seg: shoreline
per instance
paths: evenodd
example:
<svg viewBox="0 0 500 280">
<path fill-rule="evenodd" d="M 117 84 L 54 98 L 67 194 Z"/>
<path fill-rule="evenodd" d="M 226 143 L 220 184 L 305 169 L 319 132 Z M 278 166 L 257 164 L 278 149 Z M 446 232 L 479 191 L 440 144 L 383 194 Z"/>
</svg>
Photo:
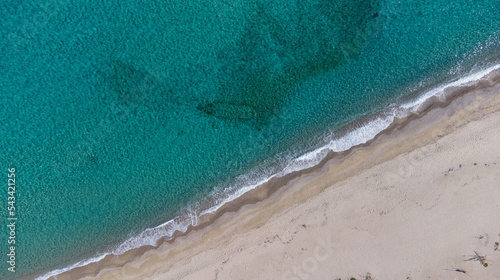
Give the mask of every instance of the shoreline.
<svg viewBox="0 0 500 280">
<path fill-rule="evenodd" d="M 324 157 L 310 166 L 298 170 L 294 170 L 281 176 L 272 176 L 258 186 L 254 186 L 236 198 L 225 202 L 218 206 L 201 212 L 202 217 L 185 217 L 195 221 L 195 225 L 187 226 L 185 230 L 172 232 L 171 238 L 165 236 L 157 240 L 157 246 L 147 245 L 125 251 L 117 255 L 107 255 L 94 262 L 71 269 L 71 270 L 56 274 L 58 279 L 73 279 L 89 275 L 94 275 L 126 265 L 162 249 L 178 242 L 178 239 L 189 239 L 196 234 L 207 231 L 223 221 L 227 221 L 227 216 L 235 216 L 245 208 L 249 208 L 273 199 L 287 192 L 290 186 L 307 178 L 312 180 L 325 175 L 331 166 L 342 163 L 359 151 L 378 145 L 387 139 L 393 137 L 409 126 L 414 126 L 419 119 L 425 116 L 436 115 L 436 110 L 444 110 L 451 114 L 459 112 L 475 96 L 483 96 L 487 90 L 500 92 L 500 72 L 497 68 L 490 76 L 490 80 L 472 82 L 472 85 L 456 87 L 448 85 L 443 86 L 443 97 L 429 96 L 427 101 L 418 103 L 419 111 L 411 113 L 407 116 L 402 118 L 394 118 L 387 127 L 365 142 L 355 145 L 344 151 L 336 152 L 330 149 Z M 324 147 L 303 156 L 307 165 L 312 163 L 306 161 L 312 158 L 313 162 L 318 159 L 317 155 L 322 153 Z M 36 279 L 47 279 L 47 274 Z M 345 136 L 353 130 L 344 130 Z M 346 178 L 353 175 L 343 174 Z M 496 93 L 490 93 L 489 99 Z M 167 225 L 170 221 L 156 228 Z M 462 105 L 457 105 L 460 100 Z M 362 119 L 359 123 L 366 121 Z M 344 170 L 343 173 L 350 173 Z M 53 270 L 52 273 L 59 271 Z"/>
</svg>

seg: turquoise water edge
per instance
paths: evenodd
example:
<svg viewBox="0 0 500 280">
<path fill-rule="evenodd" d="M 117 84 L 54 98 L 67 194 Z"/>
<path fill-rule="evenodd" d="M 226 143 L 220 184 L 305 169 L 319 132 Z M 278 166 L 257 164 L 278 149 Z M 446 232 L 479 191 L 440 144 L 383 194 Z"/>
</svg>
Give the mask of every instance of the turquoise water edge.
<svg viewBox="0 0 500 280">
<path fill-rule="evenodd" d="M 381 1 L 341 0 L 273 1 L 247 0 L 209 1 L 127 1 L 26 0 L 1 2 L 0 81 L 1 120 L 0 159 L 5 178 L 0 200 L 3 225 L 0 234 L 0 279 L 12 279 L 54 270 L 117 248 L 125 239 L 173 219 L 203 199 L 229 186 L 236 186 L 279 172 L 290 160 L 325 144 L 325 134 L 331 135 L 346 124 L 414 97 L 433 87 L 500 62 L 500 1 L 494 1 Z M 7 176 L 9 167 L 16 169 L 16 273 L 8 271 L 9 245 Z"/>
</svg>

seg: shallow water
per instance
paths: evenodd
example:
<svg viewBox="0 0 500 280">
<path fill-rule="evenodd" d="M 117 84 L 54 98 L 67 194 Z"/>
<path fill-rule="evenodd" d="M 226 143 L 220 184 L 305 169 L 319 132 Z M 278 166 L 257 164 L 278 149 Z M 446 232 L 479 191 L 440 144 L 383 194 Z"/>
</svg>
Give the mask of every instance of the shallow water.
<svg viewBox="0 0 500 280">
<path fill-rule="evenodd" d="M 0 160 L 4 168 L 16 167 L 19 224 L 16 232 L 18 261 L 16 275 L 0 268 L 0 278 L 6 279 L 65 266 L 116 245 L 126 237 L 169 220 L 213 191 L 233 184 L 237 176 L 256 169 L 271 174 L 284 168 L 289 160 L 324 144 L 324 137 L 347 123 L 417 95 L 434 86 L 497 62 L 500 57 L 500 14 L 498 1 L 460 1 L 452 3 L 412 1 L 402 4 L 396 1 L 262 1 L 192 1 L 187 5 L 181 1 L 29 1 L 2 3 L 1 49 L 1 99 L 3 106 L 0 116 L 6 129 L 1 131 Z M 0 234 L 0 249 L 8 253 L 7 230 Z M 7 191 L 0 193 L 0 201 L 7 202 Z"/>
</svg>

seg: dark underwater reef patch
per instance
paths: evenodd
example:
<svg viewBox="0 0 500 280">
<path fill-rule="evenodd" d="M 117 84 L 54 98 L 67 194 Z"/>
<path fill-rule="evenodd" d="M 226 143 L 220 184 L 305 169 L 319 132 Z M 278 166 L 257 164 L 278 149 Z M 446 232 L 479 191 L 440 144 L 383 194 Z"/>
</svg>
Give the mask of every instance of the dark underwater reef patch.
<svg viewBox="0 0 500 280">
<path fill-rule="evenodd" d="M 205 104 L 198 104 L 197 109 L 205 113 L 210 116 L 216 116 L 222 119 L 228 119 L 249 120 L 255 118 L 257 112 L 253 107 L 243 104 L 233 104 L 226 102 L 221 103 L 217 102 L 212 102 Z"/>
<path fill-rule="evenodd" d="M 138 69 L 131 64 L 120 60 L 113 60 L 111 63 L 111 69 L 109 77 L 108 76 L 109 83 L 113 91 L 117 93 L 117 100 L 121 103 L 128 106 L 136 106 L 144 100 L 146 96 L 152 93 L 159 86 L 159 82 L 151 74 L 144 70 Z"/>
<path fill-rule="evenodd" d="M 257 3 L 253 5 L 244 32 L 234 45 L 230 45 L 218 53 L 220 63 L 219 72 L 223 81 L 215 100 L 197 107 L 200 111 L 219 118 L 245 121 L 250 120 L 260 125 L 268 123 L 272 116 L 278 115 L 284 103 L 289 99 L 293 87 L 309 77 L 332 70 L 358 55 L 361 51 L 371 33 L 376 19 L 373 15 L 378 12 L 378 4 L 367 1 L 338 1 L 319 0 L 315 1 L 297 1 L 289 4 L 289 12 L 285 15 L 278 9 L 272 7 L 273 3 Z M 250 107 L 253 114 L 249 114 Z"/>
<path fill-rule="evenodd" d="M 142 103 L 145 97 L 151 94 L 163 95 L 161 100 L 190 107 L 208 117 L 213 117 L 226 121 L 236 121 L 259 127 L 269 124 L 273 118 L 279 116 L 284 104 L 292 97 L 293 88 L 306 79 L 334 69 L 359 55 L 371 34 L 375 32 L 379 3 L 360 0 L 349 1 L 309 0 L 300 0 L 286 3 L 250 1 L 244 5 L 245 14 L 243 28 L 236 40 L 222 40 L 227 42 L 224 46 L 214 49 L 216 54 L 213 63 L 198 66 L 188 70 L 179 68 L 172 72 L 179 76 L 160 80 L 146 70 L 121 60 L 111 60 L 106 82 L 123 105 L 133 107 Z M 190 82 L 191 71 L 198 71 L 206 76 L 206 81 L 217 81 L 218 85 L 209 93 L 204 92 L 192 93 L 197 86 Z M 207 45 L 203 48 L 213 48 Z"/>
</svg>

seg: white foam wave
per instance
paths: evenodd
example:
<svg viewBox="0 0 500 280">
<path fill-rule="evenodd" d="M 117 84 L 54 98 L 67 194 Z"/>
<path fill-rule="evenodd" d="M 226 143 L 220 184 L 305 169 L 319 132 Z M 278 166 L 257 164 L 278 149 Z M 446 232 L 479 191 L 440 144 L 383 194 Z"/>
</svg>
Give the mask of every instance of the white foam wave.
<svg viewBox="0 0 500 280">
<path fill-rule="evenodd" d="M 360 144 L 363 144 L 372 139 L 380 132 L 386 129 L 394 120 L 395 114 L 383 117 L 379 117 L 367 123 L 353 129 L 343 137 L 339 138 L 335 138 L 326 145 L 303 155 L 290 162 L 280 174 L 280 177 L 287 174 L 312 167 L 320 163 L 330 151 L 335 152 L 342 152 Z"/>
<path fill-rule="evenodd" d="M 457 87 L 466 85 L 469 83 L 479 80 L 488 74 L 495 70 L 500 69 L 500 65 L 495 65 L 486 69 L 476 72 L 461 78 L 453 82 L 445 84 L 441 86 L 435 88 L 421 95 L 416 99 L 407 103 L 400 105 L 401 108 L 414 112 L 419 110 L 420 108 L 425 102 L 427 100 L 434 96 L 438 98 L 438 100 L 443 101 L 445 97 L 444 94 L 444 89 L 451 87 Z"/>
<path fill-rule="evenodd" d="M 101 255 L 80 261 L 67 267 L 66 267 L 59 269 L 53 270 L 47 273 L 42 275 L 35 278 L 35 280 L 45 280 L 51 278 L 49 277 L 54 277 L 60 274 L 71 270 L 75 268 L 82 267 L 92 263 L 98 262 L 106 257 L 109 254 L 101 254 Z"/>
<path fill-rule="evenodd" d="M 272 174 L 265 172 L 258 174 L 248 174 L 241 177 L 241 182 L 211 195 L 215 201 L 214 205 L 207 209 L 197 209 L 193 207 L 187 210 L 185 215 L 179 216 L 156 227 L 147 229 L 142 232 L 127 239 L 113 250 L 79 262 L 64 268 L 54 270 L 36 278 L 36 280 L 44 280 L 75 268 L 84 266 L 102 260 L 108 255 L 120 255 L 130 250 L 149 245 L 155 247 L 161 238 L 172 238 L 176 232 L 186 232 L 189 227 L 198 225 L 199 217 L 209 214 L 213 214 L 225 204 L 260 186 L 273 178 L 279 178 L 291 173 L 313 167 L 323 160 L 330 151 L 337 152 L 345 151 L 356 145 L 363 144 L 372 139 L 379 133 L 389 127 L 395 118 L 401 118 L 418 111 L 423 104 L 432 97 L 436 97 L 441 100 L 444 96 L 444 88 L 462 86 L 474 81 L 478 81 L 491 72 L 500 68 L 500 64 L 472 73 L 453 82 L 435 88 L 421 95 L 414 100 L 398 106 L 393 105 L 386 109 L 383 114 L 363 124 L 353 128 L 347 133 L 341 137 L 331 136 L 332 140 L 328 144 L 289 161 L 288 165 L 280 171 Z"/>
</svg>

